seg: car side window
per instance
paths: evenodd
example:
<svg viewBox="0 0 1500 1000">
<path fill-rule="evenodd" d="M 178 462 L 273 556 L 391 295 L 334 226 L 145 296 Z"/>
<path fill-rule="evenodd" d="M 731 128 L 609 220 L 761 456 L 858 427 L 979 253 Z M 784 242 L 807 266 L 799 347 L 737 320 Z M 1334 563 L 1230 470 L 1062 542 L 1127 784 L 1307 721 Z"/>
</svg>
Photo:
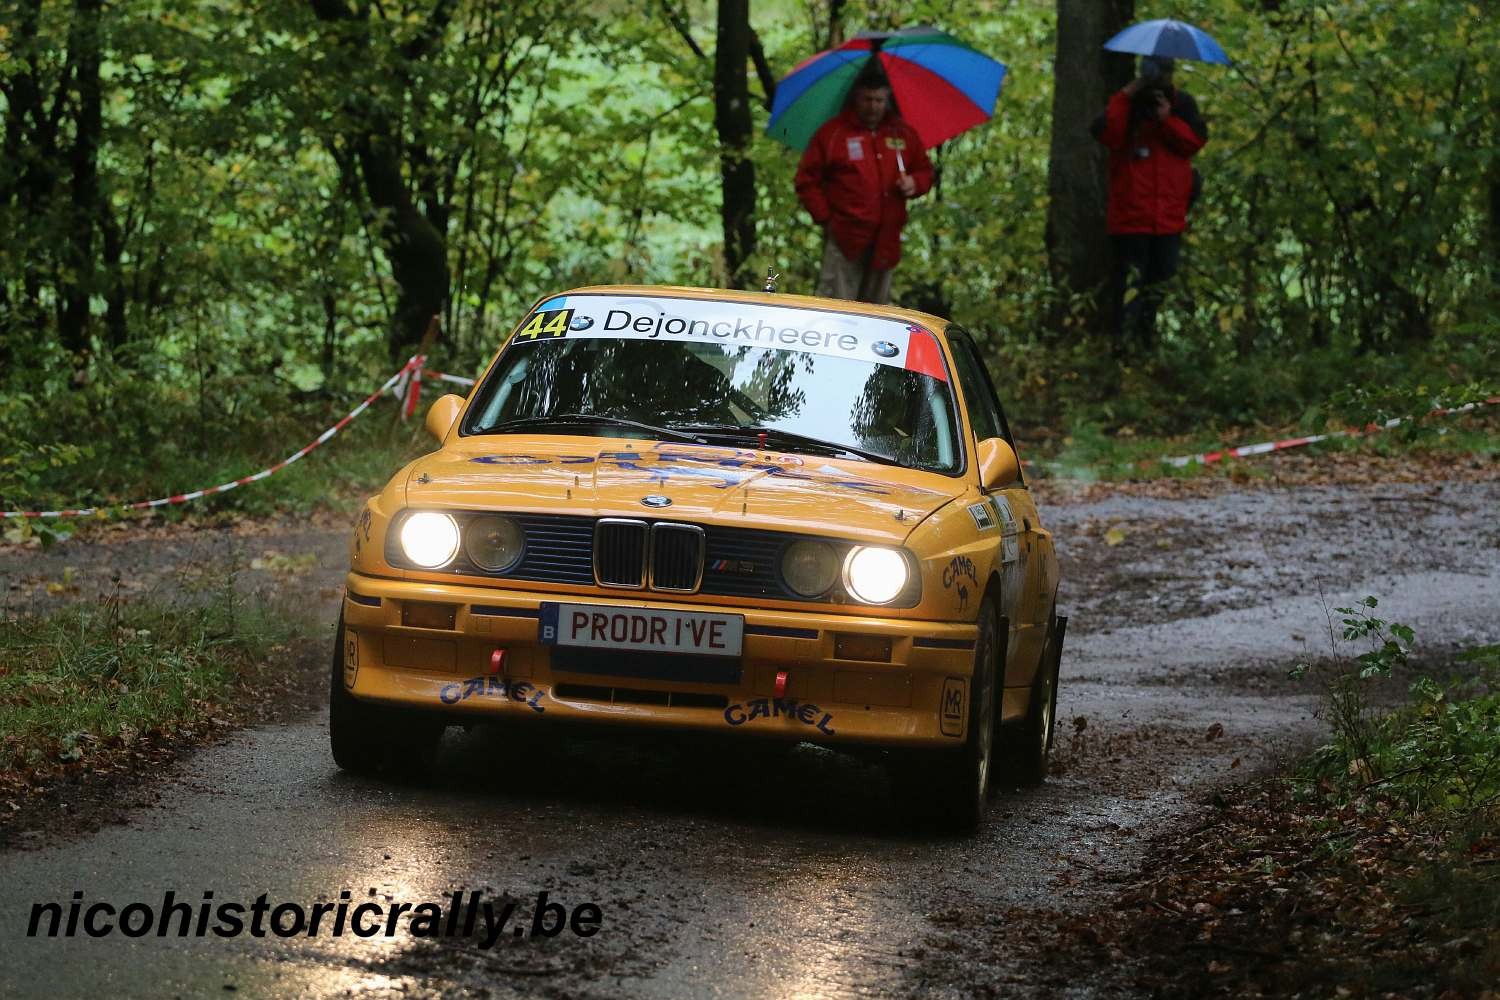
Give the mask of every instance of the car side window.
<svg viewBox="0 0 1500 1000">
<path fill-rule="evenodd" d="M 968 408 L 970 419 L 977 441 L 993 437 L 1002 437 L 1008 440 L 989 379 L 984 371 L 976 349 L 968 335 L 963 331 L 950 327 L 949 338 L 953 353 L 958 381 Z"/>
</svg>

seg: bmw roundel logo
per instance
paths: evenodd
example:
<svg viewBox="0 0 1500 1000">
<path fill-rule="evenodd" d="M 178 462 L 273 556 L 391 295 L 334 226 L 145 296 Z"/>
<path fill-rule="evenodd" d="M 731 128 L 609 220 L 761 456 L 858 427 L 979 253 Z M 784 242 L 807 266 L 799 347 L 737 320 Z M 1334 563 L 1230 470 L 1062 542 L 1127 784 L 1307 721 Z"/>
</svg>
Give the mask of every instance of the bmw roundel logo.
<svg viewBox="0 0 1500 1000">
<path fill-rule="evenodd" d="M 888 341 L 877 341 L 872 346 L 872 350 L 882 357 L 890 358 L 899 353 L 899 348 L 894 344 Z"/>
<path fill-rule="evenodd" d="M 580 331 L 589 329 L 593 325 L 594 321 L 592 317 L 584 315 L 580 315 L 574 317 L 569 325 L 571 329 Z"/>
<path fill-rule="evenodd" d="M 672 504 L 672 500 L 668 497 L 663 495 L 654 494 L 642 497 L 640 501 L 643 505 L 653 508 L 663 508 Z"/>
</svg>

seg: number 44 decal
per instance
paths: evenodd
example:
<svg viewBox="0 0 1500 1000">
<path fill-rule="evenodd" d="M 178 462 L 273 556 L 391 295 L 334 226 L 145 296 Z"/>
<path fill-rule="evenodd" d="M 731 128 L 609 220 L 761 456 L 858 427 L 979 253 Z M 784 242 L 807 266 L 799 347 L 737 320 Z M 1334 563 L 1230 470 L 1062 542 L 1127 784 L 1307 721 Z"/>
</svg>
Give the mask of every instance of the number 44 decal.
<svg viewBox="0 0 1500 1000">
<path fill-rule="evenodd" d="M 557 338 L 566 336 L 573 312 L 572 308 L 559 310 L 543 311 L 535 312 L 516 334 L 516 339 L 534 341 L 540 338 Z"/>
</svg>

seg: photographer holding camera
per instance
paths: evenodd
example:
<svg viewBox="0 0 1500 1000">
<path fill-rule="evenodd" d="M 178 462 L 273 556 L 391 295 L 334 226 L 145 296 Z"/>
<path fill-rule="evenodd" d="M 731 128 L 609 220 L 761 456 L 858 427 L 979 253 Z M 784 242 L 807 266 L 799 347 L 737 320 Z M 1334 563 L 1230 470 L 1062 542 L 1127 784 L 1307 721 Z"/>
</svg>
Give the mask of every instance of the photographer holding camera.
<svg viewBox="0 0 1500 1000">
<path fill-rule="evenodd" d="M 1112 96 L 1103 115 L 1096 119 L 1090 131 L 1109 150 L 1107 227 L 1115 257 L 1114 295 L 1117 307 L 1117 346 L 1122 349 L 1133 340 L 1147 351 L 1155 345 L 1156 312 L 1164 295 L 1164 283 L 1176 273 L 1188 209 L 1198 194 L 1202 180 L 1189 161 L 1205 144 L 1209 135 L 1192 96 L 1173 86 L 1173 60 L 1164 57 L 1142 56 L 1138 77 Z"/>
</svg>

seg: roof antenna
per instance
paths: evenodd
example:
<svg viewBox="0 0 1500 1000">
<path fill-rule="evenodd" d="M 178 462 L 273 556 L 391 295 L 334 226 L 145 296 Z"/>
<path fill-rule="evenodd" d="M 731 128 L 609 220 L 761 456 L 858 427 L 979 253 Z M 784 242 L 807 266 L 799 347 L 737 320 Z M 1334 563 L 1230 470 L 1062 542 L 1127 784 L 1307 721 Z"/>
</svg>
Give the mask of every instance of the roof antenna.
<svg viewBox="0 0 1500 1000">
<path fill-rule="evenodd" d="M 774 269 L 774 267 L 768 267 L 763 291 L 769 293 L 773 293 L 777 292 L 777 286 L 780 276 Z"/>
</svg>

